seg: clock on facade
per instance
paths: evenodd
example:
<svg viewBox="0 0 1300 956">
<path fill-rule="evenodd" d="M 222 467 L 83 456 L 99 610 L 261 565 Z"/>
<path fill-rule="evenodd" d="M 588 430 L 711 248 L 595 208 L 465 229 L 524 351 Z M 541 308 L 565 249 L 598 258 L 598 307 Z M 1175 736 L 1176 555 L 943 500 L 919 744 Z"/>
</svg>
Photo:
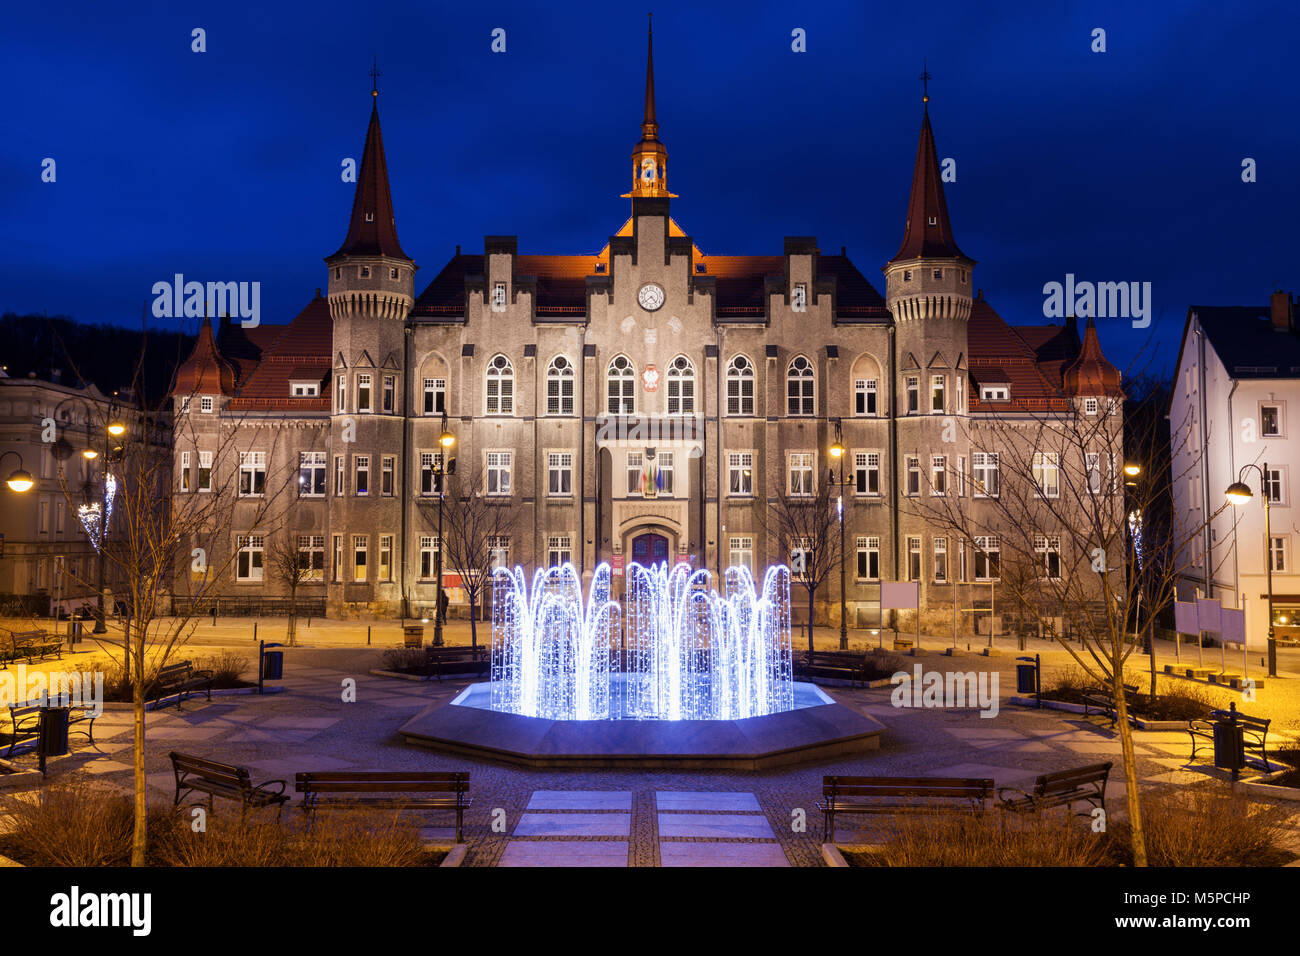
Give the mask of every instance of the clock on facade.
<svg viewBox="0 0 1300 956">
<path fill-rule="evenodd" d="M 656 284 L 648 283 L 640 288 L 637 298 L 640 305 L 647 311 L 655 311 L 663 306 L 665 299 L 664 290 Z"/>
</svg>

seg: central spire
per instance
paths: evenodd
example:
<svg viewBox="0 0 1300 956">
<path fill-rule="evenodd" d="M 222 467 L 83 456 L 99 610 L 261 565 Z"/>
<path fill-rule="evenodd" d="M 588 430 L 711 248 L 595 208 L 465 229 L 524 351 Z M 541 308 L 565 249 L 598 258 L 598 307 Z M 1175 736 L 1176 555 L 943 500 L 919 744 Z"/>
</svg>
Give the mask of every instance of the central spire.
<svg viewBox="0 0 1300 956">
<path fill-rule="evenodd" d="M 919 258 L 938 257 L 967 259 L 955 242 L 942 183 L 942 175 L 928 109 L 928 72 L 923 72 L 922 77 L 926 84 L 923 100 L 923 115 L 903 241 L 892 262 Z"/>
<path fill-rule="evenodd" d="M 372 109 L 359 171 L 348 233 L 341 248 L 326 261 L 344 255 L 373 255 L 409 259 L 402 250 L 398 241 L 377 105 L 377 85 L 374 81 L 378 75 L 377 66 L 372 72 Z"/>
<path fill-rule="evenodd" d="M 643 120 L 641 126 L 642 138 L 632 152 L 634 181 L 631 192 L 624 194 L 624 198 L 676 198 L 666 187 L 666 164 L 668 156 L 666 148 L 658 138 L 659 129 L 656 116 L 653 61 L 653 36 L 651 19 L 648 34 L 646 80 Z"/>
</svg>

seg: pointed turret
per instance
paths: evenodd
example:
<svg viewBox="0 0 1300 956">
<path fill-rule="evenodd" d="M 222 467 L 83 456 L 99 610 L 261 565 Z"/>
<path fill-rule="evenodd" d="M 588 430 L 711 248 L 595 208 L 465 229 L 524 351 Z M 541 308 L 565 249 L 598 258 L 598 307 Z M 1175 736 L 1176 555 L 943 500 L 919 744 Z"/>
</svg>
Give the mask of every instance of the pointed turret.
<svg viewBox="0 0 1300 956">
<path fill-rule="evenodd" d="M 1082 345 L 1076 358 L 1062 370 L 1062 378 L 1065 391 L 1072 396 L 1118 396 L 1120 392 L 1121 376 L 1118 370 L 1103 356 L 1094 321 L 1090 316 L 1086 322 Z"/>
<path fill-rule="evenodd" d="M 623 194 L 623 198 L 643 198 L 648 197 L 675 198 L 675 194 L 669 192 L 666 185 L 666 166 L 668 155 L 666 148 L 659 139 L 656 114 L 653 63 L 652 20 L 648 38 L 645 99 L 644 103 L 641 139 L 632 152 L 634 185 L 631 192 Z"/>
<path fill-rule="evenodd" d="M 373 103 L 356 189 L 348 232 L 341 248 L 325 261 L 346 255 L 381 256 L 410 261 L 401 248 L 398 239 L 377 107 L 377 91 L 372 91 Z"/>
<path fill-rule="evenodd" d="M 927 104 L 923 115 L 903 241 L 893 261 L 927 258 L 967 259 L 955 242 L 942 184 L 941 171 Z"/>
</svg>

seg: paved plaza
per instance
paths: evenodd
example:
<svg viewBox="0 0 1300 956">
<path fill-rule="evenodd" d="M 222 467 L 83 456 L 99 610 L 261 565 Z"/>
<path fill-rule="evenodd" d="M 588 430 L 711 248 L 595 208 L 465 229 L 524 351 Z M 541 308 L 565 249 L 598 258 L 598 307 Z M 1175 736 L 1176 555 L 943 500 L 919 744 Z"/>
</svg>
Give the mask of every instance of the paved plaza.
<svg viewBox="0 0 1300 956">
<path fill-rule="evenodd" d="M 1112 814 L 1124 813 L 1119 739 L 1103 719 L 1013 706 L 1015 653 L 986 657 L 962 651 L 950 658 L 933 652 L 914 659 L 929 670 L 997 671 L 1002 704 L 995 718 L 982 717 L 977 709 L 898 709 L 890 701 L 891 688 L 824 687 L 837 701 L 886 725 L 879 752 L 767 771 L 527 770 L 406 745 L 396 733 L 399 726 L 432 704 L 447 702 L 465 686 L 465 680 L 407 681 L 369 674 L 382 663 L 380 648 L 324 647 L 287 649 L 281 693 L 190 699 L 179 712 L 174 706 L 147 713 L 149 791 L 160 802 L 170 803 L 174 789 L 168 751 L 178 750 L 251 768 L 255 781 L 270 778 L 292 780 L 297 771 L 345 769 L 469 770 L 474 804 L 466 819 L 467 866 L 692 866 L 704 865 L 821 866 L 822 818 L 815 810 L 824 774 L 920 775 L 991 777 L 999 787 L 1026 787 L 1037 774 L 1104 760 L 1115 761 L 1106 803 Z M 54 762 L 53 779 L 80 771 L 125 790 L 130 786 L 131 714 L 110 709 L 95 724 L 95 747 L 75 737 L 73 753 Z M 1136 732 L 1137 776 L 1147 785 L 1226 786 L 1206 755 L 1190 766 L 1188 736 L 1181 732 Z M 1289 679 L 1272 683 L 1248 712 L 1279 708 L 1275 728 L 1296 735 L 1299 710 L 1286 704 L 1298 680 Z M 454 842 L 450 814 L 429 817 L 424 836 L 434 842 Z M 843 844 L 869 839 L 867 834 L 841 826 L 835 837 Z M 64 668 L 85 668 L 91 654 L 65 656 Z M 1052 667 L 1066 664 L 1065 654 L 1042 644 Z M 1300 849 L 1300 809 L 1291 820 Z M 209 648 L 191 647 L 182 656 L 209 652 Z M 344 699 L 355 685 L 355 703 Z"/>
</svg>

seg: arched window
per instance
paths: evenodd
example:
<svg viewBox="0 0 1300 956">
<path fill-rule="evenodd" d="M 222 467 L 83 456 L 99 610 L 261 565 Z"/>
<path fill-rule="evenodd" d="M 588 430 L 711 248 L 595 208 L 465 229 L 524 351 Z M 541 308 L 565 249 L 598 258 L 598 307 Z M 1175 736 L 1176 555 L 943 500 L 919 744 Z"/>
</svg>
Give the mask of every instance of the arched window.
<svg viewBox="0 0 1300 956">
<path fill-rule="evenodd" d="M 503 354 L 498 354 L 489 361 L 486 374 L 486 414 L 491 415 L 500 414 L 507 415 L 513 413 L 513 369 L 508 359 Z"/>
<path fill-rule="evenodd" d="M 624 356 L 620 355 L 611 362 L 608 371 L 608 411 L 612 414 L 632 414 L 634 410 L 634 370 L 630 361 Z"/>
<path fill-rule="evenodd" d="M 564 355 L 554 357 L 546 372 L 547 394 L 547 415 L 572 415 L 574 411 L 574 367 Z"/>
<path fill-rule="evenodd" d="M 743 354 L 733 357 L 728 366 L 726 374 L 727 402 L 727 414 L 732 415 L 750 416 L 754 414 L 754 366 Z"/>
<path fill-rule="evenodd" d="M 677 356 L 670 365 L 667 374 L 667 411 L 668 415 L 694 414 L 694 395 L 695 373 L 691 362 L 684 356 Z"/>
<path fill-rule="evenodd" d="M 812 365 L 805 356 L 797 356 L 790 364 L 787 374 L 787 414 L 793 416 L 810 416 L 815 414 L 814 385 L 814 374 Z"/>
</svg>

